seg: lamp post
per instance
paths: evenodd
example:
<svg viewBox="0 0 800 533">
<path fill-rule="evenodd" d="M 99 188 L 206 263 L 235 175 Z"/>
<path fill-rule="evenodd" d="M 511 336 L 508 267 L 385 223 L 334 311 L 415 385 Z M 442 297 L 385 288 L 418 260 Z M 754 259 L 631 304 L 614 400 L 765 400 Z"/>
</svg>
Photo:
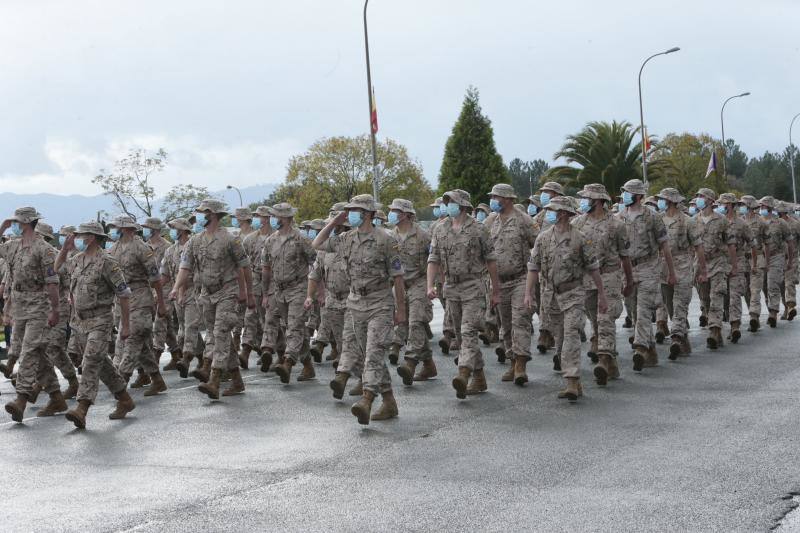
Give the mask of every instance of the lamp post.
<svg viewBox="0 0 800 533">
<path fill-rule="evenodd" d="M 648 185 L 646 155 L 646 135 L 643 116 L 642 87 L 641 82 L 642 73 L 645 66 L 650 60 L 658 56 L 668 54 L 679 51 L 680 47 L 674 47 L 662 52 L 652 55 L 645 60 L 640 69 L 638 79 L 639 102 L 640 110 L 640 126 L 642 141 L 641 140 L 642 154 L 642 167 L 643 181 L 646 187 Z"/>
<path fill-rule="evenodd" d="M 800 112 L 793 117 L 793 118 L 790 124 L 789 132 L 789 136 L 790 144 L 789 143 L 790 159 L 791 173 L 793 193 L 793 200 L 796 205 L 797 203 L 797 199 L 795 178 L 794 161 L 794 149 L 792 139 L 792 131 L 793 125 L 796 119 L 800 116 Z"/>
<path fill-rule="evenodd" d="M 750 95 L 750 92 L 745 92 L 740 94 L 732 96 L 725 100 L 721 109 L 720 116 L 721 123 L 722 143 L 723 155 L 722 160 L 723 172 L 723 176 L 727 184 L 727 170 L 726 166 L 727 152 L 725 135 L 724 126 L 724 113 L 725 107 L 730 100 L 737 98 L 744 97 Z"/>
<path fill-rule="evenodd" d="M 230 190 L 232 189 L 236 191 L 238 194 L 240 202 L 240 206 L 243 206 L 242 196 L 240 190 L 236 187 L 231 185 L 227 185 L 226 189 Z"/>
<path fill-rule="evenodd" d="M 372 121 L 373 103 L 373 94 L 371 76 L 368 38 L 367 15 L 367 9 L 369 0 L 365 0 L 363 14 L 366 60 L 367 79 L 368 89 L 369 119 L 369 128 L 371 139 L 371 147 L 373 163 L 373 196 L 375 201 L 379 203 L 379 179 L 377 155 L 376 140 L 375 132 Z"/>
</svg>

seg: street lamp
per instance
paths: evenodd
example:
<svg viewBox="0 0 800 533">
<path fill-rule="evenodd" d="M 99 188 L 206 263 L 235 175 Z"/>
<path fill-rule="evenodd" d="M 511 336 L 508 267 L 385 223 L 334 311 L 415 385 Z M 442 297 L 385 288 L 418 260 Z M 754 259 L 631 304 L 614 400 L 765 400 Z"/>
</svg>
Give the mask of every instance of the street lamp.
<svg viewBox="0 0 800 533">
<path fill-rule="evenodd" d="M 666 55 L 680 50 L 680 47 L 674 47 L 665 51 L 653 55 L 647 58 L 642 65 L 639 72 L 638 83 L 639 96 L 640 114 L 640 126 L 642 141 L 642 161 L 643 181 L 646 187 L 648 183 L 647 173 L 646 154 L 646 135 L 643 116 L 642 89 L 641 78 L 644 67 L 651 59 L 661 55 Z"/>
<path fill-rule="evenodd" d="M 374 130 L 372 117 L 373 109 L 373 95 L 371 75 L 368 38 L 367 17 L 367 9 L 369 0 L 365 0 L 363 15 L 365 43 L 368 92 L 369 116 L 369 129 L 371 137 L 371 147 L 373 163 L 373 196 L 375 201 L 379 203 L 379 186 L 378 182 L 379 178 L 378 167 L 375 128 Z"/>
<path fill-rule="evenodd" d="M 241 192 L 237 187 L 231 185 L 227 185 L 226 189 L 230 190 L 232 189 L 236 191 L 238 194 L 240 202 L 240 206 L 243 206 L 243 204 Z"/>
<path fill-rule="evenodd" d="M 790 124 L 789 133 L 789 138 L 790 142 L 789 146 L 790 156 L 791 174 L 792 182 L 794 203 L 797 204 L 797 199 L 795 179 L 794 162 L 794 149 L 792 139 L 792 131 L 793 125 L 796 119 L 800 116 L 800 112 L 794 116 Z"/>
<path fill-rule="evenodd" d="M 733 99 L 747 96 L 751 94 L 750 92 L 745 92 L 740 94 L 732 96 L 725 100 L 722 107 L 720 114 L 721 125 L 722 141 L 723 156 L 722 160 L 723 172 L 723 176 L 727 184 L 727 177 L 726 160 L 727 152 L 725 136 L 724 127 L 724 111 L 725 107 L 729 101 Z"/>
</svg>

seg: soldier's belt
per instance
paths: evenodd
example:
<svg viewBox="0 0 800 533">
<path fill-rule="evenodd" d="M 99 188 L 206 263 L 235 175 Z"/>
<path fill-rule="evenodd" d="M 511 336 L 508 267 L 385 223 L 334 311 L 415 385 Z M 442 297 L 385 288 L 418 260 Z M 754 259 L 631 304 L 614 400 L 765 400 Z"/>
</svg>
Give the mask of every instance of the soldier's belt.
<svg viewBox="0 0 800 533">
<path fill-rule="evenodd" d="M 555 291 L 557 294 L 561 294 L 578 287 L 582 286 L 583 281 L 582 280 L 575 280 L 567 282 L 560 284 L 555 287 Z"/>
<path fill-rule="evenodd" d="M 457 284 L 478 279 L 482 276 L 478 273 L 468 273 L 470 274 L 456 275 L 450 275 L 446 276 L 445 280 L 447 284 Z"/>
<path fill-rule="evenodd" d="M 339 292 L 329 291 L 328 293 L 333 296 L 334 299 L 341 301 L 341 300 L 345 300 L 347 298 L 348 294 L 347 292 Z"/>
<path fill-rule="evenodd" d="M 620 270 L 620 266 L 621 265 L 617 264 L 615 265 L 611 265 L 603 267 L 602 266 L 599 270 L 601 274 L 606 274 L 618 272 Z"/>
<path fill-rule="evenodd" d="M 128 287 L 132 290 L 134 290 L 144 288 L 149 288 L 149 282 L 143 281 L 133 281 L 135 282 L 130 282 L 128 283 Z"/>
<path fill-rule="evenodd" d="M 279 290 L 282 291 L 294 286 L 308 277 L 306 275 L 302 275 L 294 278 L 290 280 L 282 282 L 274 282 L 274 286 Z"/>
<path fill-rule="evenodd" d="M 646 256 L 641 258 L 633 259 L 631 260 L 632 264 L 634 267 L 639 265 L 648 263 L 654 260 L 658 257 L 655 253 L 652 255 Z"/>
<path fill-rule="evenodd" d="M 353 287 L 350 288 L 351 293 L 358 295 L 363 297 L 376 292 L 387 290 L 389 289 L 388 285 L 381 284 L 376 285 L 360 287 L 359 288 Z"/>
<path fill-rule="evenodd" d="M 505 275 L 499 275 L 498 278 L 501 283 L 505 283 L 519 279 L 520 277 L 524 277 L 527 273 L 526 270 L 522 270 L 516 273 Z"/>
<path fill-rule="evenodd" d="M 87 310 L 76 310 L 75 313 L 78 318 L 82 320 L 86 320 L 109 313 L 110 309 L 98 307 Z"/>
<path fill-rule="evenodd" d="M 44 291 L 44 285 L 33 286 L 19 285 L 15 285 L 13 288 L 13 292 L 34 292 L 38 293 Z"/>
</svg>

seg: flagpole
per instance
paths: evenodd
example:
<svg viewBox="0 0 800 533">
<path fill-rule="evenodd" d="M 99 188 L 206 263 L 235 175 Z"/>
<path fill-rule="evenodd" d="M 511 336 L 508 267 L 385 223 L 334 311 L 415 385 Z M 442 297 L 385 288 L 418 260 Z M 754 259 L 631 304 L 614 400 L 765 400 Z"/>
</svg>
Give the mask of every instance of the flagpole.
<svg viewBox="0 0 800 533">
<path fill-rule="evenodd" d="M 369 0 L 365 0 L 363 14 L 366 58 L 367 81 L 368 89 L 369 119 L 369 128 L 371 139 L 371 147 L 373 163 L 373 196 L 376 202 L 380 202 L 379 195 L 379 178 L 377 154 L 376 139 L 372 116 L 373 112 L 373 90 L 371 76 L 370 60 L 368 38 L 367 15 L 367 9 Z"/>
<path fill-rule="evenodd" d="M 791 173 L 793 193 L 793 200 L 796 205 L 797 203 L 797 198 L 795 177 L 794 162 L 794 152 L 792 138 L 792 131 L 793 125 L 796 119 L 800 116 L 800 112 L 794 116 L 790 124 L 789 133 L 789 139 L 790 143 L 789 145 L 790 157 Z"/>
<path fill-rule="evenodd" d="M 658 56 L 672 53 L 680 50 L 680 47 L 674 47 L 670 49 L 653 55 L 647 58 L 641 66 L 639 73 L 638 80 L 639 105 L 640 109 L 640 131 L 642 139 L 641 143 L 642 153 L 642 175 L 644 184 L 647 188 L 648 182 L 647 172 L 646 151 L 646 145 L 647 143 L 643 115 L 642 87 L 641 82 L 642 73 L 645 66 L 650 60 Z"/>
<path fill-rule="evenodd" d="M 721 123 L 722 145 L 722 156 L 723 178 L 725 181 L 725 185 L 727 185 L 727 166 L 726 168 L 727 151 L 724 127 L 724 113 L 725 107 L 730 100 L 750 95 L 750 92 L 746 92 L 744 93 L 732 96 L 725 100 L 721 109 L 720 116 Z"/>
</svg>

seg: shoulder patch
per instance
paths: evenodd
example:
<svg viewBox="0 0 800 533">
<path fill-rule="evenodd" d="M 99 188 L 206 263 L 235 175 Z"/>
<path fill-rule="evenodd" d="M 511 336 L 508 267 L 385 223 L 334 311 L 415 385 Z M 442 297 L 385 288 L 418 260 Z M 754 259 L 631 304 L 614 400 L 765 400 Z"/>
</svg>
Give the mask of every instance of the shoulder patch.
<svg viewBox="0 0 800 533">
<path fill-rule="evenodd" d="M 391 264 L 393 269 L 395 270 L 399 270 L 402 268 L 402 264 L 399 258 L 395 258 L 392 262 Z"/>
</svg>

